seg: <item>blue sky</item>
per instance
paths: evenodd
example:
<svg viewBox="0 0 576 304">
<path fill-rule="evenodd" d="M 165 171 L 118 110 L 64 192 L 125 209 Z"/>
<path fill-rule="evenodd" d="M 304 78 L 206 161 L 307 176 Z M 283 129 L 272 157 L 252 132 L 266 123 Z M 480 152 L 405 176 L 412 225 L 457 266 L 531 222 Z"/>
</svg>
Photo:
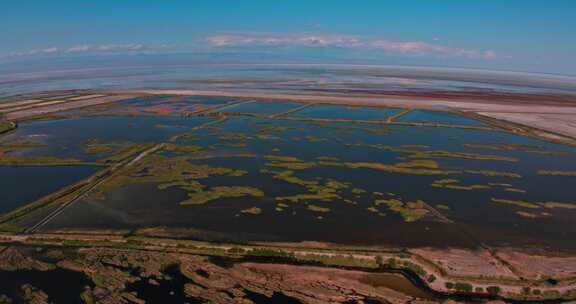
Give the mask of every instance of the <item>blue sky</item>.
<svg viewBox="0 0 576 304">
<path fill-rule="evenodd" d="M 252 0 L 224 1 L 83 0 L 3 0 L 0 6 L 0 57 L 6 60 L 43 56 L 76 56 L 86 54 L 129 53 L 212 52 L 262 52 L 274 54 L 337 58 L 341 61 L 367 59 L 387 64 L 417 64 L 471 67 L 569 74 L 576 75 L 576 0 L 477 0 L 471 1 L 453 0 L 357 1 L 321 0 L 261 1 Z"/>
</svg>

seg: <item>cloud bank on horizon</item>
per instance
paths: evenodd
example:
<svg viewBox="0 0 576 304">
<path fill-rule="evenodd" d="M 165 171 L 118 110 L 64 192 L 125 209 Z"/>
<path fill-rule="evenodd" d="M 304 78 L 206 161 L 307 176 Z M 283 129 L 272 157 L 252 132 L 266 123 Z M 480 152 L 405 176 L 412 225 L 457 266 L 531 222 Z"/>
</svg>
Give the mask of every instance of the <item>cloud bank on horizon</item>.
<svg viewBox="0 0 576 304">
<path fill-rule="evenodd" d="M 58 47 L 54 46 L 43 48 L 17 51 L 0 56 L 4 58 L 14 58 L 44 56 L 55 56 L 88 54 L 92 55 L 105 54 L 149 54 L 176 51 L 184 52 L 197 50 L 216 51 L 232 48 L 238 50 L 243 48 L 253 50 L 283 47 L 312 48 L 335 48 L 378 51 L 384 54 L 431 57 L 458 57 L 472 59 L 492 60 L 506 58 L 491 50 L 478 50 L 453 47 L 422 41 L 396 41 L 387 39 L 371 38 L 350 35 L 314 33 L 233 33 L 231 34 L 219 34 L 209 35 L 195 43 L 174 45 L 163 44 L 159 45 L 149 45 L 141 43 L 103 44 L 80 44 L 67 47 Z"/>
<path fill-rule="evenodd" d="M 422 41 L 396 41 L 384 39 L 370 39 L 347 35 L 330 34 L 284 33 L 282 34 L 227 34 L 210 36 L 207 39 L 210 45 L 217 47 L 244 46 L 285 46 L 308 47 L 332 47 L 361 49 L 378 50 L 388 54 L 454 57 L 462 57 L 472 59 L 484 59 L 489 60 L 499 58 L 494 50 L 478 50 L 450 47 L 438 44 L 434 44 Z"/>
<path fill-rule="evenodd" d="M 576 61 L 572 58 L 576 50 L 576 17 L 576 0 L 508 0 L 463 1 L 459 0 L 351 1 L 320 0 L 262 1 L 253 0 L 169 1 L 126 1 L 108 0 L 88 1 L 66 0 L 51 1 L 41 0 L 21 1 L 4 1 L 0 7 L 0 62 L 23 61 L 28 58 L 48 58 L 96 55 L 125 54 L 170 54 L 174 53 L 215 54 L 218 59 L 226 59 L 222 54 L 232 55 L 234 60 L 244 58 L 251 60 L 260 56 L 269 60 L 287 61 L 439 66 L 553 73 L 576 75 Z"/>
</svg>

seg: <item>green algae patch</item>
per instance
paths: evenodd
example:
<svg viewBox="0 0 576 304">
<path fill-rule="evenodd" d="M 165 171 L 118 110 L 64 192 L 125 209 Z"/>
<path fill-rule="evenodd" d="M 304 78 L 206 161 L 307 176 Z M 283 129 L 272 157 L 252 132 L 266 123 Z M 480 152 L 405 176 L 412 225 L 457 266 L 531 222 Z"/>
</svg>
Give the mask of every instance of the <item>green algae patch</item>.
<svg viewBox="0 0 576 304">
<path fill-rule="evenodd" d="M 93 163 L 85 162 L 81 160 L 75 159 L 62 159 L 54 157 L 48 156 L 26 157 L 16 157 L 4 155 L 0 158 L 0 166 L 57 166 L 80 165 L 96 165 Z"/>
<path fill-rule="evenodd" d="M 262 213 L 262 210 L 260 208 L 256 207 L 252 207 L 250 208 L 241 210 L 240 212 L 244 214 L 248 214 L 257 215 Z"/>
<path fill-rule="evenodd" d="M 148 148 L 152 147 L 152 144 L 140 144 L 128 142 L 103 142 L 98 139 L 88 139 L 84 144 L 84 152 L 89 155 L 113 154 L 105 158 L 98 160 L 99 163 L 113 163 L 120 162 Z"/>
<path fill-rule="evenodd" d="M 351 193 L 356 194 L 362 194 L 367 193 L 367 191 L 363 189 L 359 188 L 353 188 L 351 191 Z"/>
<path fill-rule="evenodd" d="M 501 177 L 518 178 L 523 177 L 519 174 L 512 172 L 501 171 L 485 170 L 465 170 L 464 172 L 468 174 L 479 175 L 490 177 Z"/>
<path fill-rule="evenodd" d="M 158 184 L 158 188 L 162 190 L 172 187 L 177 187 L 190 192 L 198 192 L 203 190 L 204 186 L 200 184 L 197 180 L 207 178 L 211 176 L 217 175 L 237 177 L 247 174 L 246 171 L 220 167 L 214 167 L 206 165 L 200 165 L 191 163 L 189 158 L 183 156 L 171 157 L 155 154 L 153 155 L 148 155 L 135 165 L 127 168 L 111 179 L 102 184 L 99 188 L 103 191 L 107 191 L 111 189 L 121 187 L 129 184 L 142 183 L 153 183 Z"/>
<path fill-rule="evenodd" d="M 441 180 L 436 180 L 432 183 L 442 185 L 447 184 L 458 183 L 461 181 L 458 179 L 439 179 Z"/>
<path fill-rule="evenodd" d="M 275 172 L 264 169 L 260 172 L 271 174 L 273 178 L 277 179 L 306 188 L 308 193 L 299 194 L 288 196 L 279 196 L 275 197 L 275 201 L 287 201 L 291 202 L 308 201 L 323 201 L 327 202 L 342 198 L 338 193 L 340 191 L 349 188 L 350 184 L 331 179 L 322 182 L 306 180 L 300 178 L 293 175 L 294 171 L 289 170 L 280 172 Z"/>
<path fill-rule="evenodd" d="M 576 209 L 576 203 L 571 203 L 553 202 L 545 202 L 541 204 L 546 208 L 551 209 L 558 209 L 556 208 L 565 209 Z"/>
<path fill-rule="evenodd" d="M 439 188 L 466 191 L 491 189 L 492 188 L 488 185 L 460 185 L 453 183 L 449 183 L 443 182 L 445 183 L 438 183 L 434 182 L 431 185 L 432 187 Z"/>
<path fill-rule="evenodd" d="M 304 161 L 300 159 L 292 156 L 287 156 L 269 155 L 265 155 L 264 158 L 269 161 L 280 162 L 302 162 Z"/>
<path fill-rule="evenodd" d="M 406 174 L 419 175 L 445 175 L 456 174 L 460 171 L 449 171 L 438 169 L 416 168 L 399 166 L 373 162 L 330 162 L 322 161 L 317 164 L 324 166 L 341 167 L 353 169 L 369 169 L 387 172 L 390 173 Z"/>
<path fill-rule="evenodd" d="M 316 166 L 316 164 L 311 162 L 305 162 L 295 157 L 289 156 L 265 155 L 264 158 L 268 161 L 265 166 L 272 167 L 281 168 L 291 170 L 303 170 L 311 168 Z"/>
<path fill-rule="evenodd" d="M 462 182 L 458 179 L 442 179 L 438 180 L 435 180 L 431 185 L 432 187 L 445 189 L 465 191 L 480 190 L 492 189 L 492 185 L 488 184 L 489 185 L 482 185 L 478 184 L 474 185 L 462 185 L 458 183 Z"/>
<path fill-rule="evenodd" d="M 176 187 L 185 190 L 189 192 L 198 192 L 202 191 L 205 187 L 204 185 L 195 180 L 188 180 L 184 181 L 177 181 L 166 183 L 156 185 L 159 190 L 164 190 L 172 187 Z"/>
<path fill-rule="evenodd" d="M 167 143 L 169 144 L 165 144 L 163 150 L 179 154 L 183 154 L 196 153 L 204 151 L 205 150 L 201 147 L 196 145 L 182 145 Z"/>
<path fill-rule="evenodd" d="M 497 155 L 487 154 L 470 153 L 462 152 L 458 152 L 439 150 L 433 151 L 420 151 L 408 156 L 411 158 L 455 158 L 473 160 L 481 160 L 500 161 L 517 162 L 519 159 L 511 157 Z"/>
<path fill-rule="evenodd" d="M 317 165 L 313 163 L 303 162 L 268 162 L 270 163 L 266 163 L 266 166 L 291 170 L 303 170 L 315 167 Z"/>
<path fill-rule="evenodd" d="M 548 170 L 540 170 L 536 173 L 539 175 L 546 176 L 557 176 L 572 177 L 576 177 L 576 171 L 568 171 Z"/>
<path fill-rule="evenodd" d="M 540 208 L 539 204 L 519 200 L 515 200 L 501 199 L 492 198 L 491 201 L 496 203 L 512 205 L 525 208 L 536 209 Z"/>
<path fill-rule="evenodd" d="M 15 129 L 16 128 L 16 124 L 10 121 L 2 119 L 0 119 L 0 134 L 6 133 Z"/>
<path fill-rule="evenodd" d="M 521 217 L 529 219 L 534 219 L 542 217 L 541 215 L 524 211 L 516 211 L 515 214 Z"/>
<path fill-rule="evenodd" d="M 240 133 L 228 132 L 230 133 L 225 133 L 219 136 L 218 139 L 222 141 L 245 141 L 250 139 L 252 138 L 248 135 L 244 133 Z"/>
<path fill-rule="evenodd" d="M 417 146 L 411 145 L 395 146 L 383 144 L 355 144 L 359 146 L 364 146 L 375 149 L 391 152 L 408 154 L 410 158 L 420 159 L 435 158 L 452 158 L 474 160 L 480 160 L 503 161 L 516 162 L 518 159 L 511 157 L 490 154 L 486 154 L 463 152 L 458 152 L 442 150 L 425 150 L 429 146 Z"/>
<path fill-rule="evenodd" d="M 521 151 L 529 153 L 544 154 L 560 156 L 566 156 L 571 154 L 564 151 L 548 149 L 540 146 L 535 146 L 531 145 L 521 144 L 507 143 L 509 144 L 465 144 L 462 146 L 469 148 L 489 150 L 506 151 Z"/>
<path fill-rule="evenodd" d="M 202 191 L 193 193 L 189 193 L 189 199 L 179 203 L 184 206 L 189 205 L 202 205 L 215 200 L 223 198 L 236 198 L 249 196 L 256 197 L 263 197 L 264 193 L 260 190 L 256 188 L 243 186 L 216 186 L 218 187 L 213 187 L 206 191 Z"/>
<path fill-rule="evenodd" d="M 498 199 L 492 198 L 492 201 L 498 203 L 514 205 L 525 208 L 538 209 L 543 207 L 549 209 L 576 209 L 576 203 L 555 202 L 551 201 L 543 202 L 529 202 L 517 200 Z"/>
<path fill-rule="evenodd" d="M 524 194 L 528 192 L 527 191 L 522 189 L 517 188 L 513 188 L 507 187 L 509 188 L 504 188 L 505 191 L 509 192 L 520 193 Z"/>
<path fill-rule="evenodd" d="M 407 162 L 403 162 L 395 164 L 395 166 L 402 168 L 421 168 L 436 169 L 440 168 L 437 162 L 433 160 L 414 160 Z"/>
<path fill-rule="evenodd" d="M 377 205 L 387 205 L 390 210 L 397 213 L 401 215 L 403 219 L 407 222 L 414 222 L 421 219 L 429 213 L 429 211 L 426 207 L 426 205 L 423 201 L 419 200 L 412 202 L 404 202 L 398 199 L 391 199 L 389 200 L 376 200 L 375 203 Z"/>
<path fill-rule="evenodd" d="M 99 163 L 115 163 L 123 161 L 153 146 L 153 144 L 138 144 L 129 143 L 121 145 L 121 146 L 117 153 L 111 156 L 98 160 Z"/>
<path fill-rule="evenodd" d="M 330 208 L 322 207 L 316 205 L 310 204 L 311 205 L 307 205 L 307 209 L 314 212 L 325 213 L 327 213 L 331 211 L 331 209 Z"/>
<path fill-rule="evenodd" d="M 90 155 L 99 154 L 105 154 L 112 153 L 116 150 L 113 146 L 109 145 L 100 144 L 98 145 L 87 145 L 84 150 L 85 153 Z"/>
</svg>

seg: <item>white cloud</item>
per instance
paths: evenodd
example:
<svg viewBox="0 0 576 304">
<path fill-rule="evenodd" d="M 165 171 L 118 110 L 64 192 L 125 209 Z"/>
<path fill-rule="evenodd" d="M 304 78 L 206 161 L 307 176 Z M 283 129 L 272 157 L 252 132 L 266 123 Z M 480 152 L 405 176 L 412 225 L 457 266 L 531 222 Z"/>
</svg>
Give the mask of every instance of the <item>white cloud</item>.
<svg viewBox="0 0 576 304">
<path fill-rule="evenodd" d="M 65 48 L 49 47 L 51 48 L 37 49 L 10 53 L 7 57 L 43 56 L 71 54 L 94 53 L 92 54 L 105 53 L 136 52 L 151 51 L 170 47 L 167 45 L 162 45 L 157 47 L 153 47 L 135 43 L 128 43 L 126 44 L 88 44 L 76 45 L 71 47 Z"/>
<path fill-rule="evenodd" d="M 148 45 L 137 43 L 97 44 L 81 44 L 68 47 L 53 47 L 16 52 L 1 57 L 55 56 L 89 54 L 129 54 L 152 53 L 160 51 L 179 50 L 183 51 L 204 48 L 213 49 L 232 47 L 280 47 L 341 48 L 377 51 L 387 54 L 414 56 L 445 57 L 490 60 L 509 57 L 499 55 L 494 50 L 481 50 L 452 47 L 442 44 L 437 38 L 431 37 L 432 42 L 418 41 L 401 41 L 385 39 L 377 39 L 358 36 L 335 34 L 311 33 L 233 33 L 231 34 L 220 34 L 205 37 L 204 43 L 195 40 L 193 44 L 185 45 L 170 45 L 166 44 L 154 45 Z"/>
<path fill-rule="evenodd" d="M 442 45 L 419 41 L 395 41 L 383 39 L 370 39 L 346 35 L 326 34 L 289 33 L 271 34 L 249 34 L 227 34 L 210 36 L 206 39 L 210 45 L 214 47 L 255 46 L 289 46 L 322 47 L 360 48 L 364 49 L 379 50 L 391 54 L 399 54 L 425 56 L 450 57 L 460 57 L 474 59 L 484 59 L 488 60 L 495 59 L 499 57 L 493 50 L 480 50 L 457 48 Z"/>
<path fill-rule="evenodd" d="M 341 35 L 319 34 L 321 35 L 309 34 L 290 34 L 264 35 L 232 34 L 227 35 L 218 35 L 207 37 L 208 42 L 213 46 L 219 47 L 230 46 L 248 46 L 252 45 L 273 46 L 293 45 L 294 46 L 333 46 L 350 47 L 361 43 L 356 37 Z"/>
</svg>

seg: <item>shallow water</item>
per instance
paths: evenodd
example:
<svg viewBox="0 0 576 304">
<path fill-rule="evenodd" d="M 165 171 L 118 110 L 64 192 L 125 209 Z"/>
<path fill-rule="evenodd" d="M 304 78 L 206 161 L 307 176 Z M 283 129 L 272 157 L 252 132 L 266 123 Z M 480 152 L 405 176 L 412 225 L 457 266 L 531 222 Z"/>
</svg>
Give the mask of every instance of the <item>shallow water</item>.
<svg viewBox="0 0 576 304">
<path fill-rule="evenodd" d="M 84 274 L 76 272 L 60 269 L 46 271 L 27 270 L 9 271 L 0 271 L 0 293 L 16 299 L 20 291 L 20 287 L 24 284 L 30 284 L 48 294 L 50 303 L 81 303 L 80 296 L 85 286 L 89 286 L 92 284 Z"/>
<path fill-rule="evenodd" d="M 42 197 L 68 185 L 76 182 L 92 174 L 101 169 L 95 166 L 40 166 L 18 167 L 4 167 L 0 166 L 0 213 L 4 213 L 24 205 Z"/>
<path fill-rule="evenodd" d="M 145 116 L 95 116 L 93 117 L 79 117 L 48 121 L 36 121 L 20 124 L 17 130 L 0 138 L 0 142 L 28 141 L 38 143 L 37 147 L 17 149 L 12 149 L 11 154 L 25 157 L 32 156 L 49 156 L 66 159 L 70 158 L 88 161 L 92 161 L 109 156 L 111 154 L 90 154 L 85 152 L 85 145 L 90 140 L 97 139 L 106 143 L 155 143 L 167 141 L 171 136 L 185 132 L 212 119 L 207 117 L 193 117 L 187 118 L 181 117 Z"/>
<path fill-rule="evenodd" d="M 412 110 L 396 119 L 396 121 L 403 122 L 421 122 L 443 124 L 463 125 L 472 126 L 486 126 L 481 122 L 454 114 L 445 112 L 440 112 L 417 110 Z"/>
<path fill-rule="evenodd" d="M 274 114 L 281 113 L 298 108 L 303 105 L 298 103 L 292 102 L 270 101 L 257 101 L 243 104 L 228 106 L 217 111 L 220 112 L 240 112 L 245 113 L 268 114 Z"/>
<path fill-rule="evenodd" d="M 514 205 L 493 202 L 492 198 L 531 202 L 574 202 L 573 177 L 538 176 L 537 170 L 576 170 L 576 149 L 503 132 L 452 128 L 436 128 L 358 123 L 330 123 L 234 116 L 204 129 L 191 130 L 213 118 L 151 114 L 131 116 L 116 116 L 103 112 L 96 116 L 84 116 L 52 121 L 38 121 L 22 124 L 19 130 L 1 138 L 4 142 L 33 139 L 37 135 L 43 135 L 41 142 L 44 146 L 20 149 L 23 155 L 44 155 L 92 160 L 100 159 L 106 155 L 88 155 L 85 150 L 85 141 L 152 143 L 168 142 L 176 135 L 192 135 L 177 138 L 176 144 L 201 146 L 205 151 L 190 156 L 193 163 L 244 170 L 249 173 L 242 177 L 215 176 L 199 180 L 205 187 L 224 186 L 251 186 L 264 191 L 264 197 L 221 198 L 202 205 L 183 206 L 178 204 L 188 198 L 186 191 L 176 187 L 160 190 L 155 183 L 131 184 L 110 190 L 103 202 L 87 198 L 68 209 L 48 224 L 45 228 L 141 228 L 155 226 L 195 229 L 244 240 L 317 240 L 357 244 L 409 246 L 451 246 L 476 247 L 479 243 L 522 246 L 537 242 L 542 245 L 561 250 L 576 250 L 576 245 L 565 242 L 566 238 L 576 235 L 576 209 L 529 209 Z M 306 162 L 316 163 L 322 157 L 334 157 L 337 162 L 394 164 L 422 159 L 435 161 L 441 170 L 456 172 L 448 175 L 420 175 L 393 173 L 366 168 L 356 169 L 323 165 L 294 171 L 293 175 L 304 180 L 325 183 L 332 180 L 348 183 L 348 189 L 339 190 L 338 197 L 329 202 L 311 200 L 289 203 L 279 211 L 277 197 L 307 193 L 304 187 L 274 178 L 261 170 L 283 171 L 288 169 L 271 167 L 265 155 L 292 156 Z M 383 205 L 375 206 L 374 201 L 396 199 L 408 202 L 423 200 L 453 223 L 444 223 L 439 216 L 427 216 L 415 222 L 406 222 L 400 214 Z M 362 120 L 379 119 L 390 109 L 362 108 L 330 105 L 307 108 L 303 110 L 326 107 L 332 117 L 351 117 Z M 170 97 L 170 95 L 124 102 L 144 107 L 154 107 L 175 103 L 184 106 L 189 103 L 226 104 L 226 99 Z M 443 123 L 471 124 L 476 121 L 447 113 L 420 111 L 424 118 Z M 488 188 L 468 191 L 431 187 L 436 180 L 457 179 L 457 185 L 492 185 Z M 238 106 L 252 106 L 254 111 L 270 106 L 259 113 L 273 113 L 296 105 L 289 102 L 272 103 L 260 102 Z M 442 156 L 442 152 L 468 153 L 508 158 L 502 160 L 476 159 Z M 469 174 L 470 170 L 506 171 L 519 174 L 521 178 Z M 258 216 L 241 212 L 254 207 L 261 208 Z M 330 209 L 325 213 L 308 209 L 310 205 Z M 523 218 L 517 212 L 528 212 L 539 218 Z M 157 152 L 169 158 L 178 153 Z M 352 188 L 361 188 L 365 193 L 352 193 Z M 423 153 L 441 153 L 437 156 L 417 155 Z M 18 189 L 21 182 L 16 181 L 13 188 Z"/>
<path fill-rule="evenodd" d="M 316 105 L 314 106 L 308 107 L 291 115 L 295 117 L 318 118 L 329 119 L 344 119 L 367 120 L 385 120 L 389 117 L 402 111 L 401 109 L 366 107 L 347 106 L 327 105 Z"/>
</svg>

